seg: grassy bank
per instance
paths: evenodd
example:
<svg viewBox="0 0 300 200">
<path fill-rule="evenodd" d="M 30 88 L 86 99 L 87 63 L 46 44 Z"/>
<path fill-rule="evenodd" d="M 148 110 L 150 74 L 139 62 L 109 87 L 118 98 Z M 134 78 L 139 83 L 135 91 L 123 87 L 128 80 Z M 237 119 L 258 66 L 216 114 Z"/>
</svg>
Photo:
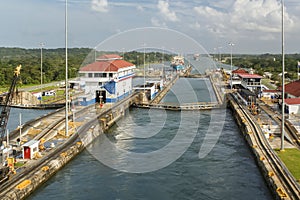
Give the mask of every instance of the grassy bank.
<svg viewBox="0 0 300 200">
<path fill-rule="evenodd" d="M 300 169 L 299 165 L 300 161 L 300 150 L 296 149 L 285 149 L 285 151 L 281 151 L 277 150 L 276 151 L 280 158 L 282 160 L 289 170 L 293 175 L 298 182 L 300 182 Z"/>
</svg>

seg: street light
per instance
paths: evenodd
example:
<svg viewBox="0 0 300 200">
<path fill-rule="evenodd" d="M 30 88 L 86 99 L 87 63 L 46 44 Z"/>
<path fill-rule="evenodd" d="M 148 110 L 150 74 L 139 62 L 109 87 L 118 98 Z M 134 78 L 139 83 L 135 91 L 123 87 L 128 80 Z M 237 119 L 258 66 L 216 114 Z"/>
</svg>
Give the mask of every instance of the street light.
<svg viewBox="0 0 300 200">
<path fill-rule="evenodd" d="M 45 43 L 41 42 L 40 45 L 40 51 L 41 53 L 40 62 L 41 60 L 40 65 L 40 77 L 41 87 L 40 85 L 41 89 L 40 87 L 41 92 L 41 96 L 39 97 L 41 97 L 40 102 L 41 105 L 42 101 L 42 91 L 43 77 L 42 78 L 43 71 L 42 66 L 43 66 L 42 62 L 43 64 L 42 56 L 42 52 L 43 48 L 45 45 Z"/>
<path fill-rule="evenodd" d="M 67 31 L 68 30 L 67 23 L 67 0 L 65 0 L 65 136 L 67 137 L 69 136 L 68 131 L 68 51 L 67 46 L 68 48 Z"/>
<path fill-rule="evenodd" d="M 231 41 L 229 44 L 231 48 L 231 71 L 230 78 L 231 76 L 230 80 L 231 84 L 230 82 L 231 87 L 231 91 L 233 86 L 232 81 L 232 49 L 234 45 Z"/>
<path fill-rule="evenodd" d="M 285 90 L 284 86 L 285 80 L 285 62 L 284 41 L 284 0 L 281 0 L 282 12 L 282 122 L 281 127 L 282 131 L 281 136 L 281 151 L 285 150 L 284 149 L 284 145 L 285 129 L 284 131 L 285 125 L 285 114 L 284 116 L 285 108 L 285 101 L 284 103 L 285 95 Z"/>
<path fill-rule="evenodd" d="M 145 92 L 146 79 L 145 74 L 146 73 L 145 70 L 145 61 L 146 59 L 145 56 L 146 58 L 145 53 L 145 49 L 146 45 L 144 42 L 144 53 L 143 57 L 144 61 L 144 95 L 146 95 Z"/>
<path fill-rule="evenodd" d="M 163 80 L 163 85 L 164 83 L 165 78 L 165 74 L 164 61 L 164 45 L 162 48 L 162 68 L 163 68 L 162 72 Z"/>
</svg>

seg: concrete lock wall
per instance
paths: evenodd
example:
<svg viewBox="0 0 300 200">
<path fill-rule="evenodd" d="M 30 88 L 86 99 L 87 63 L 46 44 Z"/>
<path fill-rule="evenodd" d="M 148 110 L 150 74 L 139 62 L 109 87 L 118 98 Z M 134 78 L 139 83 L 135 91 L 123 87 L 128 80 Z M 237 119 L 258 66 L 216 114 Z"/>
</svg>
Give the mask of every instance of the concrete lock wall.
<svg viewBox="0 0 300 200">
<path fill-rule="evenodd" d="M 260 149 L 257 148 L 258 146 L 251 130 L 248 124 L 249 122 L 245 120 L 243 115 L 238 106 L 233 100 L 229 98 L 228 105 L 230 107 L 233 112 L 234 119 L 235 119 L 241 130 L 245 139 L 254 155 L 257 163 L 263 176 L 272 192 L 273 196 L 277 199 L 282 199 L 281 197 L 276 190 L 282 187 L 279 185 L 280 181 L 280 179 L 279 181 L 276 175 L 275 177 L 270 166 L 265 159 Z"/>
</svg>

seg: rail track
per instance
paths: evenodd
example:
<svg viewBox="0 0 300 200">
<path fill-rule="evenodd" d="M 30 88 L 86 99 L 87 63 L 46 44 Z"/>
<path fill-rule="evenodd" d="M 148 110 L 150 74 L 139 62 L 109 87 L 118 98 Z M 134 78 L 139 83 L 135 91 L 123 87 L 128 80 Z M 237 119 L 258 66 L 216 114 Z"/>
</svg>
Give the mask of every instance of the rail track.
<svg viewBox="0 0 300 200">
<path fill-rule="evenodd" d="M 300 200 L 300 187 L 293 176 L 279 158 L 275 152 L 271 147 L 258 124 L 255 122 L 256 120 L 242 105 L 237 102 L 236 98 L 232 95 L 233 98 L 236 104 L 235 107 L 236 111 L 241 113 L 247 123 L 250 130 L 250 135 L 254 140 L 256 144 L 254 151 L 258 152 L 260 155 L 259 162 L 264 162 L 262 163 L 268 171 L 269 179 L 273 178 L 273 180 L 278 180 L 277 188 L 274 188 L 281 199 L 291 199 Z"/>
<path fill-rule="evenodd" d="M 52 130 L 56 130 L 57 127 L 63 123 L 64 123 L 65 115 L 65 108 L 61 108 L 54 111 L 50 113 L 44 115 L 38 118 L 34 119 L 31 120 L 22 125 L 22 131 L 23 135 L 27 133 L 29 129 L 33 128 L 37 128 L 39 124 L 43 121 L 50 121 L 49 118 L 59 119 L 57 120 L 52 120 L 54 121 L 46 126 L 48 127 L 44 127 L 42 131 L 34 137 L 35 140 L 39 140 L 44 137 Z M 90 106 L 84 107 L 76 112 L 76 116 L 77 118 L 83 116 L 88 112 L 91 107 L 96 105 L 92 105 Z M 12 140 L 16 140 L 19 136 L 19 129 L 16 129 L 10 133 L 10 139 Z M 69 114 L 68 117 L 69 119 L 72 118 L 72 114 Z"/>
<path fill-rule="evenodd" d="M 285 121 L 285 133 L 288 134 L 288 138 L 291 138 L 292 141 L 291 141 L 296 148 L 300 149 L 300 136 L 298 132 L 289 121 Z M 260 108 L 279 125 L 282 123 L 282 119 L 281 115 L 280 115 L 276 113 L 272 110 L 266 105 L 259 105 Z"/>
</svg>

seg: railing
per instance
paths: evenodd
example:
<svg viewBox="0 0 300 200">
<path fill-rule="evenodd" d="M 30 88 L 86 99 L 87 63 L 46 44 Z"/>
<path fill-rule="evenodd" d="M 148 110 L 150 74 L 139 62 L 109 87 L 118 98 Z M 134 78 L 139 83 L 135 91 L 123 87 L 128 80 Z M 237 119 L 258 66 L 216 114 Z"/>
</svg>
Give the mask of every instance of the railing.
<svg viewBox="0 0 300 200">
<path fill-rule="evenodd" d="M 186 103 L 180 104 L 172 103 L 154 104 L 144 104 L 137 105 L 138 107 L 145 108 L 163 109 L 166 110 L 175 110 L 179 111 L 184 110 L 208 110 L 220 108 L 222 106 L 217 102 L 196 102 L 192 103 Z"/>
<path fill-rule="evenodd" d="M 261 83 L 259 82 L 250 82 L 242 81 L 241 85 L 242 84 L 244 86 L 261 86 Z"/>
</svg>

